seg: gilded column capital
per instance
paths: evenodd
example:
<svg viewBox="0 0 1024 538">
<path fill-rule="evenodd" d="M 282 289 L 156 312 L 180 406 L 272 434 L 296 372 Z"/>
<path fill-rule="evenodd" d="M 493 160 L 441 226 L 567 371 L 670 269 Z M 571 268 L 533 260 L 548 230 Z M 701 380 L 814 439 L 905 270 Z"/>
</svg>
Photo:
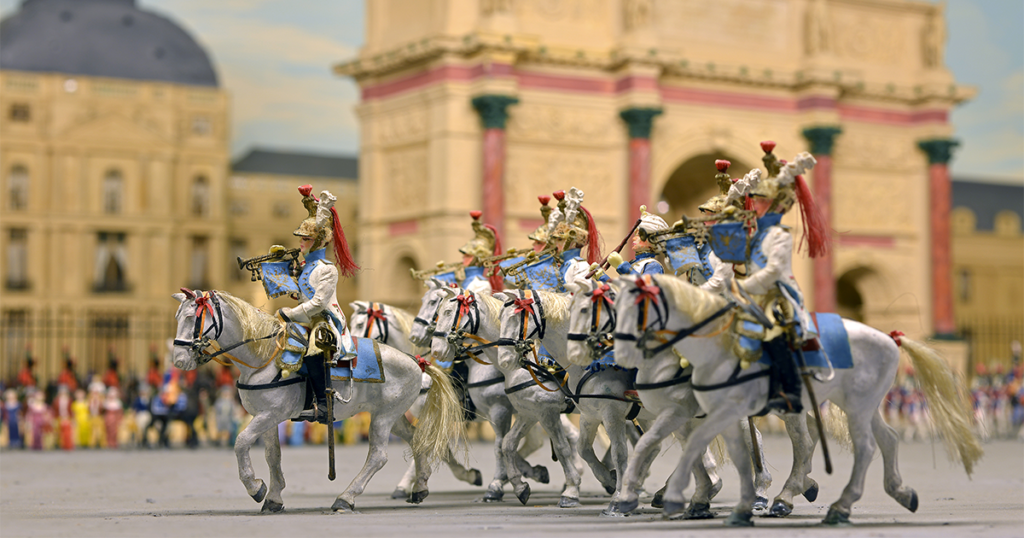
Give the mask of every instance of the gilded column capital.
<svg viewBox="0 0 1024 538">
<path fill-rule="evenodd" d="M 918 142 L 918 147 L 926 153 L 930 164 L 948 164 L 952 157 L 953 149 L 959 145 L 959 141 L 951 139 L 932 139 Z"/>
<path fill-rule="evenodd" d="M 654 118 L 664 112 L 659 108 L 630 108 L 620 111 L 619 115 L 628 125 L 630 139 L 649 139 L 652 131 Z"/>
<path fill-rule="evenodd" d="M 811 152 L 814 155 L 831 156 L 833 149 L 836 136 L 842 133 L 841 127 L 837 126 L 816 126 L 803 129 L 802 134 L 809 143 Z"/>
<path fill-rule="evenodd" d="M 490 129 L 495 128 L 504 130 L 508 119 L 508 106 L 520 103 L 518 98 L 505 95 L 483 95 L 472 98 L 471 102 L 475 110 L 479 113 L 484 129 Z"/>
</svg>

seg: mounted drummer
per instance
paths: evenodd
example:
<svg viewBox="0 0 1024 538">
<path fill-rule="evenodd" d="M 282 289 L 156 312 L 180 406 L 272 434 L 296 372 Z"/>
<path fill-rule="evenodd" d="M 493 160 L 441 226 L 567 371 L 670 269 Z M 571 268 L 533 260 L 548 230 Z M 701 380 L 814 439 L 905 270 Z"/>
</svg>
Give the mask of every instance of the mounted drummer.
<svg viewBox="0 0 1024 538">
<path fill-rule="evenodd" d="M 739 210 L 750 209 L 749 192 L 761 179 L 761 169 L 753 169 L 742 178 L 731 178 L 727 171 L 731 164 L 728 160 L 716 160 L 715 165 L 718 173 L 714 176 L 721 193 L 710 198 L 698 208 L 706 226 L 713 226 L 716 218 Z M 728 284 L 736 275 L 733 264 L 724 262 L 713 250 L 705 238 L 698 238 L 698 255 L 702 265 L 700 275 L 704 282 L 693 282 L 703 289 L 717 293 L 724 293 Z M 692 282 L 699 279 L 691 278 Z"/>
<path fill-rule="evenodd" d="M 741 283 L 776 325 L 765 333 L 763 345 L 781 382 L 781 390 L 768 398 L 768 409 L 797 413 L 802 411 L 801 398 L 802 386 L 791 349 L 799 349 L 808 341 L 816 338 L 816 329 L 804 305 L 804 297 L 792 272 L 793 238 L 791 229 L 779 222 L 795 202 L 799 202 L 804 231 L 800 244 L 806 244 L 811 258 L 826 254 L 830 247 L 829 229 L 814 202 L 809 189 L 801 174 L 813 168 L 816 162 L 810 154 L 801 152 L 791 164 L 779 160 L 772 154 L 775 144 L 769 141 L 760 143 L 765 155 L 763 159 L 769 178 L 733 186 L 726 200 L 727 204 L 749 193 L 757 219 L 757 233 L 751 238 L 747 276 Z"/>
<path fill-rule="evenodd" d="M 297 279 L 300 303 L 296 306 L 278 309 L 277 316 L 287 322 L 294 322 L 307 330 L 305 349 L 295 349 L 293 335 L 289 332 L 289 345 L 278 359 L 279 365 L 284 371 L 296 371 L 305 361 L 308 379 L 312 387 L 314 398 L 314 408 L 303 411 L 299 419 L 326 423 L 329 419 L 327 415 L 326 390 L 329 386 L 328 364 L 340 358 L 347 360 L 355 356 L 355 348 L 337 299 L 336 291 L 339 275 L 351 278 L 359 268 L 353 261 L 334 205 L 336 198 L 328 191 L 322 191 L 319 198 L 311 196 L 312 186 L 306 185 L 298 187 L 308 216 L 293 233 L 299 240 L 299 248 L 304 260 L 301 272 Z M 328 350 L 332 347 L 336 349 L 333 357 L 327 357 Z"/>
</svg>

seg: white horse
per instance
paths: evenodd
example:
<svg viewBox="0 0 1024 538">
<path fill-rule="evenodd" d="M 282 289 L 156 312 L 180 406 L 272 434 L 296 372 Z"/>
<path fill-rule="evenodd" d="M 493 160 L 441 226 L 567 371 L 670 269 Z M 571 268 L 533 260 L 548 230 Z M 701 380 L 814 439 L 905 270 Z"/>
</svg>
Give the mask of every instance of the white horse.
<svg viewBox="0 0 1024 538">
<path fill-rule="evenodd" d="M 744 371 L 731 348 L 733 333 L 722 330 L 733 307 L 725 298 L 700 289 L 679 278 L 658 274 L 651 279 L 620 279 L 616 309 L 619 327 L 615 337 L 616 358 L 625 364 L 640 362 L 658 345 L 657 336 L 674 335 L 668 340 L 693 366 L 692 384 L 699 404 L 709 415 L 691 434 L 665 496 L 665 514 L 682 511 L 689 472 L 706 445 L 717 435 L 722 433 L 739 474 L 742 497 L 725 523 L 738 526 L 750 526 L 754 491 L 750 478 L 750 459 L 738 425 L 740 420 L 763 409 L 767 400 L 768 384 L 766 367 L 756 362 Z M 832 504 L 823 524 L 848 523 L 853 503 L 862 496 L 865 475 L 877 445 L 882 449 L 885 491 L 904 507 L 914 512 L 919 504 L 916 492 L 902 483 L 897 464 L 898 436 L 883 420 L 878 406 L 895 378 L 901 345 L 913 362 L 935 418 L 956 459 L 962 461 L 969 475 L 982 450 L 970 431 L 968 410 L 949 366 L 929 348 L 906 338 L 893 337 L 855 321 L 842 320 L 849 339 L 853 368 L 835 370 L 831 379 L 814 379 L 813 388 L 820 402 L 829 399 L 845 412 L 853 445 L 854 463 L 851 478 L 839 499 Z M 811 438 L 805 421 L 797 420 L 786 424 L 803 430 L 796 434 L 790 432 L 794 445 L 794 468 L 778 499 L 791 505 L 792 496 L 805 490 L 816 438 Z M 810 407 L 809 396 L 804 396 L 803 405 Z"/>
<path fill-rule="evenodd" d="M 249 495 L 257 502 L 265 501 L 261 511 L 275 512 L 283 509 L 282 491 L 285 483 L 280 464 L 281 457 L 277 424 L 298 416 L 303 409 L 306 391 L 304 378 L 297 375 L 283 377 L 273 358 L 277 336 L 284 329 L 281 322 L 255 307 L 224 292 L 183 291 L 172 296 L 181 303 L 175 315 L 177 323 L 173 361 L 176 367 L 190 371 L 219 354 L 218 361 L 235 363 L 241 372 L 238 380 L 241 402 L 254 419 L 238 434 L 235 448 L 240 478 Z M 417 465 L 417 479 L 410 502 L 421 502 L 428 494 L 427 483 L 432 465 L 445 456 L 454 437 L 460 432 L 461 408 L 446 374 L 424 361 L 419 363 L 404 353 L 385 345 L 379 345 L 385 383 L 352 383 L 350 392 L 342 389 L 352 399 L 334 404 L 334 420 L 341 420 L 363 411 L 371 413 L 369 452 L 364 466 L 343 493 L 338 496 L 332 507 L 336 511 L 353 511 L 356 497 L 362 493 L 369 480 L 387 461 L 386 450 L 390 434 L 394 433 L 408 442 Z M 432 378 L 432 388 L 418 428 L 413 427 L 403 415 L 419 394 L 421 375 L 425 370 Z M 270 475 L 270 487 L 255 476 L 249 456 L 250 448 L 257 438 L 263 438 Z M 214 344 L 223 350 L 210 356 L 205 350 Z"/>
<path fill-rule="evenodd" d="M 443 295 L 438 313 L 437 326 L 431 346 L 431 356 L 439 360 L 451 360 L 464 351 L 462 345 L 465 337 L 470 334 L 486 347 L 481 359 L 495 365 L 505 377 L 502 388 L 515 410 L 516 421 L 505 434 L 501 442 L 500 453 L 505 461 L 506 479 L 513 484 L 517 498 L 525 505 L 530 495 L 530 487 L 522 481 L 524 466 L 515 464 L 518 454 L 516 450 L 522 437 L 539 423 L 549 436 L 553 451 L 565 474 L 565 484 L 559 503 L 562 508 L 579 506 L 580 464 L 577 449 L 579 434 L 563 414 L 568 408 L 565 396 L 554 384 L 553 389 L 538 384 L 535 375 L 520 366 L 519 361 L 501 361 L 502 354 L 507 350 L 507 339 L 502 338 L 500 315 L 502 310 L 501 297 L 510 292 L 496 292 L 493 296 L 472 293 L 462 289 L 438 288 Z"/>
<path fill-rule="evenodd" d="M 484 358 L 480 360 L 464 357 L 456 360 L 464 361 L 468 369 L 465 387 L 476 409 L 478 418 L 483 417 L 489 422 L 495 435 L 494 448 L 496 462 L 495 473 L 483 498 L 484 502 L 496 502 L 502 500 L 504 494 L 503 485 L 508 482 L 507 462 L 501 451 L 503 439 L 511 428 L 515 408 L 504 390 L 504 376 L 493 364 L 497 351 L 493 348 L 480 353 Z M 445 298 L 450 295 L 448 286 L 435 278 L 425 282 L 428 289 L 421 301 L 421 306 L 410 333 L 410 341 L 419 346 L 428 345 L 438 331 L 439 309 Z M 543 435 L 539 428 L 531 428 L 519 449 L 511 455 L 512 463 L 521 474 L 540 483 L 547 484 L 550 480 L 549 470 L 541 465 L 531 466 L 524 458 L 543 446 Z M 562 427 L 572 429 L 571 424 L 567 423 Z M 444 362 L 450 359 L 441 357 Z"/>
<path fill-rule="evenodd" d="M 386 304 L 362 301 L 348 303 L 353 310 L 353 314 L 349 321 L 350 334 L 360 337 L 370 338 L 391 346 L 409 355 L 420 356 L 426 354 L 427 349 L 413 344 L 409 338 L 414 316 L 406 311 Z M 477 486 L 482 485 L 482 473 L 477 469 L 467 469 L 449 455 L 444 461 L 458 480 Z M 393 499 L 409 499 L 416 474 L 416 462 L 411 461 L 406 472 L 392 494 Z M 431 378 L 424 372 L 422 376 L 420 395 L 409 409 L 409 414 L 418 418 L 426 402 L 426 395 L 431 385 Z"/>
</svg>

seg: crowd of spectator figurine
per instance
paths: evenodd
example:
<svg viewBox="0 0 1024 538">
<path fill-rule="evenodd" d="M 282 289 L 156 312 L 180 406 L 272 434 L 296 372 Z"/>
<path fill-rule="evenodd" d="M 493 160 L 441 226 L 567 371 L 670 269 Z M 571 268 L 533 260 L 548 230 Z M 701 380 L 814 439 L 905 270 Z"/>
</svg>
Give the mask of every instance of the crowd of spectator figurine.
<svg viewBox="0 0 1024 538">
<path fill-rule="evenodd" d="M 116 359 L 111 357 L 106 373 L 77 377 L 73 358 L 66 357 L 65 366 L 56 379 L 42 387 L 36 380 L 33 358 L 27 358 L 14 383 L 0 385 L 4 397 L 0 413 L 0 449 L 63 450 L 109 448 L 231 447 L 239 430 L 251 419 L 240 403 L 235 386 L 235 374 L 230 367 L 214 366 L 185 372 L 172 367 L 161 368 L 159 359 L 154 358 L 147 373 L 122 381 Z M 1024 440 L 1024 367 L 1018 361 L 1012 368 L 977 366 L 969 387 L 976 431 L 983 440 L 995 438 Z M 926 404 L 911 369 L 906 368 L 881 405 L 884 418 L 908 442 L 928 440 L 934 438 Z M 326 425 L 287 421 L 278 427 L 282 445 L 318 444 L 326 442 Z M 338 443 L 353 444 L 367 439 L 369 417 L 364 413 L 335 424 Z M 762 425 L 766 433 L 781 432 L 782 423 L 767 416 Z M 492 439 L 491 433 L 475 427 L 469 438 Z"/>
</svg>

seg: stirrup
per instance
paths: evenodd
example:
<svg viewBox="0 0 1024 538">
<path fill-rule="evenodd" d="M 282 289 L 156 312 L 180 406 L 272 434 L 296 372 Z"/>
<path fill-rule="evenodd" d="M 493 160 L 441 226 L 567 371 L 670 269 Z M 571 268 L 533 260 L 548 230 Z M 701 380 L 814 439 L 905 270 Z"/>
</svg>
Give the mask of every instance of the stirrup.
<svg viewBox="0 0 1024 538">
<path fill-rule="evenodd" d="M 766 403 L 766 408 L 786 414 L 797 414 L 803 412 L 803 408 L 800 395 L 790 394 L 781 391 L 774 396 L 768 399 Z"/>
</svg>

